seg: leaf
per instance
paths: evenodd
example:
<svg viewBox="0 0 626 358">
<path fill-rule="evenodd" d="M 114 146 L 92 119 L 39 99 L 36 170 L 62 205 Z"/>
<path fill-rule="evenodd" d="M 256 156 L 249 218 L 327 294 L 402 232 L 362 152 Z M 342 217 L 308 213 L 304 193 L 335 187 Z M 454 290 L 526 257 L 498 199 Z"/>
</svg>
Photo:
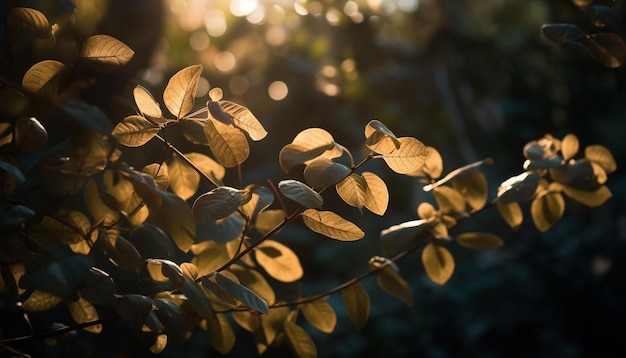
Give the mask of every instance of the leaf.
<svg viewBox="0 0 626 358">
<path fill-rule="evenodd" d="M 255 227 L 257 231 L 264 235 L 275 229 L 279 225 L 285 220 L 286 214 L 282 209 L 276 209 L 274 210 L 265 210 L 259 213 L 256 218 L 255 223 Z"/>
<path fill-rule="evenodd" d="M 116 71 L 122 66 L 126 65 L 134 56 L 135 52 L 125 44 L 117 39 L 107 35 L 100 34 L 89 37 L 85 40 L 82 46 L 80 56 L 83 59 L 94 69 L 105 73 L 111 73 Z"/>
<path fill-rule="evenodd" d="M 9 12 L 6 18 L 6 25 L 9 32 L 14 36 L 24 36 L 45 39 L 50 37 L 51 33 L 51 28 L 48 20 L 44 14 L 36 9 L 23 7 L 14 7 Z"/>
<path fill-rule="evenodd" d="M 415 242 L 420 239 L 422 235 L 430 232 L 430 225 L 425 225 L 429 222 L 426 220 L 414 220 L 392 226 L 386 229 L 382 230 L 380 235 L 383 246 L 383 251 L 386 256 L 400 249 L 404 250 Z"/>
<path fill-rule="evenodd" d="M 32 153 L 44 146 L 48 139 L 48 134 L 46 130 L 40 122 L 36 118 L 24 116 L 19 119 L 18 120 L 15 125 L 15 132 L 14 143 L 17 150 L 26 153 Z"/>
<path fill-rule="evenodd" d="M 289 171 L 292 167 L 302 163 L 307 164 L 312 160 L 320 156 L 330 159 L 336 158 L 342 155 L 342 150 L 337 147 L 331 134 L 325 130 L 320 128 L 309 128 L 302 131 L 293 139 L 292 143 L 282 148 L 279 156 L 279 160 L 281 167 L 285 172 Z"/>
<path fill-rule="evenodd" d="M 133 94 L 135 102 L 140 113 L 149 119 L 157 123 L 165 123 L 168 122 L 161 117 L 163 117 L 161 109 L 159 105 L 149 91 L 141 85 L 137 85 L 133 90 Z"/>
<path fill-rule="evenodd" d="M 587 36 L 582 39 L 581 42 L 590 52 L 593 58 L 605 66 L 611 68 L 616 68 L 622 65 L 626 56 L 626 45 L 620 36 L 613 33 L 596 33 Z"/>
<path fill-rule="evenodd" d="M 311 338 L 306 332 L 305 330 L 298 326 L 294 323 L 287 321 L 284 324 L 284 331 L 287 337 L 287 340 L 294 353 L 296 357 L 301 358 L 317 358 L 317 350 L 315 344 Z"/>
<path fill-rule="evenodd" d="M 585 148 L 585 158 L 591 162 L 599 164 L 606 172 L 608 174 L 613 173 L 617 168 L 615 160 L 612 154 L 606 147 L 599 145 L 590 145 Z"/>
<path fill-rule="evenodd" d="M 407 175 L 414 176 L 423 177 L 434 180 L 440 177 L 443 171 L 443 160 L 440 153 L 434 148 L 426 145 L 427 154 L 423 164 L 421 168 L 413 172 L 407 174 Z"/>
<path fill-rule="evenodd" d="M 116 125 L 112 133 L 121 144 L 130 147 L 138 147 L 143 145 L 153 138 L 158 133 L 160 129 L 158 126 L 139 115 L 130 115 L 121 122 Z"/>
<path fill-rule="evenodd" d="M 561 143 L 561 151 L 562 157 L 564 162 L 566 162 L 573 158 L 578 152 L 579 148 L 579 141 L 576 135 L 572 134 L 567 134 L 563 139 Z"/>
<path fill-rule="evenodd" d="M 260 322 L 259 313 L 252 311 L 232 311 L 231 315 L 235 323 L 237 323 L 240 327 L 249 332 L 254 332 L 260 329 Z"/>
<path fill-rule="evenodd" d="M 245 226 L 244 220 L 242 218 L 236 211 L 234 213 L 224 218 L 213 221 L 200 224 L 197 225 L 197 231 L 196 236 L 200 238 L 207 238 L 210 240 L 221 243 L 225 243 L 230 242 L 236 238 L 240 238 Z"/>
<path fill-rule="evenodd" d="M 170 187 L 172 191 L 182 199 L 186 200 L 192 197 L 197 191 L 200 181 L 200 175 L 184 160 L 179 155 L 174 155 L 168 165 L 168 170 L 170 177 Z"/>
<path fill-rule="evenodd" d="M 472 249 L 494 249 L 502 246 L 503 242 L 501 238 L 495 235 L 487 233 L 471 232 L 469 233 L 463 233 L 458 235 L 454 238 L 458 244 L 464 247 Z"/>
<path fill-rule="evenodd" d="M 539 182 L 539 174 L 532 172 L 525 172 L 521 174 L 510 178 L 501 183 L 498 189 L 497 196 L 499 200 L 504 204 L 507 204 L 512 202 L 527 201 L 534 195 Z"/>
<path fill-rule="evenodd" d="M 214 271 L 227 262 L 231 257 L 224 243 L 218 243 L 214 241 L 208 240 L 192 246 L 191 250 L 196 256 L 192 259 L 191 263 L 197 267 L 199 276 L 208 274 Z"/>
<path fill-rule="evenodd" d="M 185 330 L 184 326 L 185 314 L 184 310 L 176 304 L 170 300 L 161 298 L 155 298 L 153 301 L 157 309 L 155 311 L 158 318 L 163 324 L 165 327 L 165 331 L 172 341 L 177 345 L 182 345 L 185 341 Z"/>
<path fill-rule="evenodd" d="M 307 209 L 301 214 L 305 225 L 310 229 L 315 232 L 340 241 L 354 241 L 363 238 L 365 234 L 358 226 L 336 214 L 330 211 L 320 211 L 313 209 Z"/>
<path fill-rule="evenodd" d="M 203 290 L 199 287 L 197 283 L 185 277 L 183 286 L 181 290 L 187 298 L 188 301 L 192 310 L 196 312 L 200 317 L 207 318 L 214 316 L 214 312 L 208 297 L 204 294 Z"/>
<path fill-rule="evenodd" d="M 284 282 L 295 282 L 303 276 L 303 270 L 297 255 L 288 247 L 274 240 L 266 240 L 257 246 L 255 253 L 255 259 L 259 264 L 270 276 L 279 281 Z"/>
<path fill-rule="evenodd" d="M 309 185 L 310 185 L 314 188 L 325 188 L 334 185 L 348 176 L 351 170 L 343 164 L 334 162 L 327 158 L 322 157 L 311 161 L 306 167 L 304 171 L 304 176 Z"/>
<path fill-rule="evenodd" d="M 367 181 L 360 175 L 356 173 L 352 173 L 336 184 L 336 190 L 340 197 L 349 205 L 356 207 L 360 210 L 365 206 L 368 195 L 368 188 Z"/>
<path fill-rule="evenodd" d="M 264 210 L 272 204 L 274 200 L 274 196 L 273 191 L 266 187 L 258 185 L 249 185 L 244 189 L 251 193 L 251 199 L 242 206 L 242 211 L 250 218 L 256 217 L 262 210 Z"/>
<path fill-rule="evenodd" d="M 400 148 L 401 143 L 392 131 L 391 131 L 383 124 L 377 120 L 372 120 L 366 125 L 365 130 L 366 144 L 368 148 L 375 152 L 383 154 L 388 154 L 395 150 Z"/>
<path fill-rule="evenodd" d="M 370 299 L 368 293 L 360 282 L 357 282 L 345 288 L 341 292 L 342 298 L 345 305 L 348 317 L 356 330 L 361 330 L 366 323 L 370 313 Z"/>
<path fill-rule="evenodd" d="M 460 213 L 465 211 L 466 202 L 463 195 L 458 191 L 453 188 L 445 186 L 434 187 L 433 192 L 434 196 L 439 208 L 442 213 Z"/>
<path fill-rule="evenodd" d="M 522 223 L 523 219 L 523 214 L 520 205 L 516 202 L 512 202 L 505 204 L 498 200 L 496 204 L 498 210 L 500 214 L 508 225 L 514 230 L 518 230 Z"/>
<path fill-rule="evenodd" d="M 411 289 L 407 282 L 390 266 L 387 266 L 379 271 L 376 278 L 378 285 L 387 293 L 403 302 L 410 308 L 413 304 L 413 294 Z"/>
<path fill-rule="evenodd" d="M 21 306 L 25 311 L 32 312 L 41 312 L 46 311 L 55 307 L 63 300 L 62 297 L 43 291 L 39 290 L 34 290 L 26 300 L 22 302 Z"/>
<path fill-rule="evenodd" d="M 158 354 L 162 352 L 165 348 L 167 344 L 168 336 L 165 334 L 158 334 L 156 337 L 154 344 L 150 347 L 150 351 L 154 354 Z"/>
<path fill-rule="evenodd" d="M 384 161 L 386 162 L 390 169 L 399 174 L 408 174 L 416 171 L 420 169 L 424 163 L 425 159 L 428 155 L 428 151 L 423 143 L 416 139 L 411 137 L 403 137 L 398 139 L 401 144 L 400 148 L 382 156 Z"/>
<path fill-rule="evenodd" d="M 68 303 L 69 310 L 72 316 L 77 323 L 81 324 L 83 323 L 95 321 L 99 319 L 98 313 L 93 305 L 89 302 L 79 295 L 78 300 L 74 301 Z M 85 330 L 94 333 L 99 334 L 102 330 L 102 324 L 97 324 L 85 327 L 84 328 Z"/>
<path fill-rule="evenodd" d="M 39 224 L 31 228 L 30 234 L 34 237 L 43 240 L 47 240 L 59 244 L 73 244 L 81 242 L 87 238 L 87 234 L 91 228 L 91 222 L 82 212 L 74 210 L 62 209 L 54 215 L 44 215 Z"/>
<path fill-rule="evenodd" d="M 372 212 L 380 216 L 384 215 L 387 209 L 389 201 L 389 193 L 385 182 L 376 174 L 369 172 L 364 172 L 361 174 L 367 185 L 367 190 L 365 203 L 365 207 Z"/>
<path fill-rule="evenodd" d="M 197 90 L 198 82 L 203 70 L 203 65 L 191 65 L 179 71 L 171 77 L 167 84 L 163 94 L 164 103 L 167 108 L 177 119 L 181 119 L 192 110 L 194 103 L 194 97 Z"/>
<path fill-rule="evenodd" d="M 567 42 L 577 42 L 583 39 L 586 35 L 585 31 L 579 27 L 575 25 L 571 24 L 546 24 L 541 27 L 541 31 L 544 36 L 549 40 L 557 45 L 561 45 Z"/>
<path fill-rule="evenodd" d="M 117 296 L 113 303 L 113 308 L 118 315 L 124 319 L 135 323 L 141 327 L 146 321 L 152 309 L 153 303 L 152 299 L 143 295 L 137 294 L 126 294 Z"/>
<path fill-rule="evenodd" d="M 445 284 L 454 272 L 455 264 L 453 257 L 449 251 L 445 247 L 430 243 L 422 250 L 422 262 L 427 274 L 432 281 L 440 285 Z"/>
<path fill-rule="evenodd" d="M 194 201 L 192 210 L 198 224 L 211 222 L 220 219 L 224 218 L 235 212 L 244 199 L 243 191 L 233 188 L 225 186 L 221 186 L 201 195 Z"/>
<path fill-rule="evenodd" d="M 544 195 L 537 196 L 533 201 L 530 208 L 532 220 L 539 231 L 544 232 L 549 229 L 561 219 L 565 209 L 565 203 L 562 195 L 558 192 L 549 192 Z"/>
<path fill-rule="evenodd" d="M 206 155 L 200 153 L 193 152 L 185 154 L 185 155 L 190 161 L 208 177 L 213 179 L 222 180 L 225 175 L 225 168 L 214 160 Z"/>
<path fill-rule="evenodd" d="M 215 275 L 215 279 L 218 286 L 245 304 L 263 314 L 267 314 L 269 310 L 267 302 L 260 297 L 253 291 L 237 282 L 233 281 L 222 274 L 216 271 Z"/>
<path fill-rule="evenodd" d="M 141 171 L 147 174 L 154 179 L 154 181 L 158 188 L 162 190 L 166 190 L 170 184 L 169 168 L 166 162 L 161 163 L 155 163 L 144 166 Z"/>
<path fill-rule="evenodd" d="M 307 321 L 316 328 L 325 333 L 332 333 L 337 323 L 337 316 L 331 305 L 324 300 L 320 299 L 303 304 L 301 307 L 302 312 Z"/>
<path fill-rule="evenodd" d="M 65 65 L 59 61 L 51 60 L 44 60 L 33 65 L 24 75 L 22 82 L 24 89 L 32 93 L 42 94 L 44 96 L 51 99 L 55 97 L 59 87 L 61 74 L 64 73 Z"/>
<path fill-rule="evenodd" d="M 110 261 L 117 266 L 130 271 L 133 271 L 138 274 L 143 266 L 143 260 L 140 254 L 134 245 L 118 234 L 118 231 L 112 230 L 107 230 L 104 240 L 98 240 L 98 242 L 102 247 L 109 260 Z"/>
<path fill-rule="evenodd" d="M 266 301 L 268 305 L 273 305 L 276 300 L 274 291 L 268 282 L 262 274 L 256 270 L 251 268 L 246 268 L 239 265 L 232 265 L 229 269 L 239 280 L 241 284 L 254 291 L 255 293 Z"/>
<path fill-rule="evenodd" d="M 477 169 L 473 171 L 466 171 L 453 178 L 451 182 L 454 189 L 461 194 L 464 199 L 474 212 L 483 208 L 487 202 L 488 192 L 488 183 L 483 173 Z"/>
<path fill-rule="evenodd" d="M 247 133 L 253 141 L 261 141 L 267 134 L 267 132 L 257 118 L 245 107 L 235 103 L 227 101 L 219 101 L 219 104 L 223 111 L 232 117 L 233 124 Z"/>
<path fill-rule="evenodd" d="M 180 288 L 183 284 L 184 277 L 182 269 L 174 262 L 170 260 L 162 259 L 147 259 L 146 262 L 146 267 L 152 278 L 158 281 L 169 281 L 174 288 Z"/>
<path fill-rule="evenodd" d="M 267 315 L 260 315 L 261 327 L 261 340 L 257 342 L 257 349 L 261 350 L 264 347 L 259 347 L 259 343 L 263 343 L 266 348 L 274 342 L 279 334 L 283 332 L 283 327 L 291 311 L 290 307 L 278 307 L 271 309 Z"/>
<path fill-rule="evenodd" d="M 307 208 L 317 208 L 322 206 L 324 202 L 322 196 L 302 182 L 295 180 L 284 180 L 278 183 L 278 187 L 282 194 Z"/>
<path fill-rule="evenodd" d="M 19 168 L 5 161 L 0 161 L 0 169 L 6 172 L 10 175 L 20 184 L 26 181 L 26 179 L 24 175 Z"/>
<path fill-rule="evenodd" d="M 210 145 L 207 136 L 204 131 L 204 126 L 207 119 L 189 118 L 182 121 L 178 122 L 178 126 L 180 127 L 183 134 L 186 139 L 191 143 L 206 146 Z"/>
<path fill-rule="evenodd" d="M 219 163 L 228 168 L 237 166 L 242 163 L 248 158 L 250 149 L 246 137 L 239 129 L 212 119 L 210 119 L 205 122 L 204 130 L 209 142 L 211 151 Z"/>
<path fill-rule="evenodd" d="M 227 318 L 224 314 L 217 313 L 207 319 L 207 329 L 210 345 L 220 353 L 225 355 L 231 351 L 234 346 L 236 337 L 232 328 Z"/>
<path fill-rule="evenodd" d="M 574 188 L 570 186 L 560 184 L 559 189 L 563 191 L 567 196 L 587 206 L 592 207 L 596 207 L 601 205 L 612 196 L 612 194 L 608 187 L 604 186 L 604 185 L 595 190 L 586 190 Z"/>
</svg>

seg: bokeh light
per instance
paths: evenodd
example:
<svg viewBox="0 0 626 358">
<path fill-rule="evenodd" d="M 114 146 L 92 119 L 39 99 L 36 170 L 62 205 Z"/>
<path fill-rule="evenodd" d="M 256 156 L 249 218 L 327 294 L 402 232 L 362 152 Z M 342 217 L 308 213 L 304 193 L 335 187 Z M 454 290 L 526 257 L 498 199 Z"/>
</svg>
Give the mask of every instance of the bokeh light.
<svg viewBox="0 0 626 358">
<path fill-rule="evenodd" d="M 219 71 L 224 72 L 228 72 L 232 71 L 235 67 L 237 62 L 235 57 L 232 52 L 228 51 L 221 51 L 215 55 L 214 62 L 215 66 Z"/>
<path fill-rule="evenodd" d="M 278 101 L 285 99 L 288 93 L 288 87 L 286 83 L 282 81 L 274 81 L 269 85 L 268 89 L 268 93 L 271 99 Z"/>
</svg>

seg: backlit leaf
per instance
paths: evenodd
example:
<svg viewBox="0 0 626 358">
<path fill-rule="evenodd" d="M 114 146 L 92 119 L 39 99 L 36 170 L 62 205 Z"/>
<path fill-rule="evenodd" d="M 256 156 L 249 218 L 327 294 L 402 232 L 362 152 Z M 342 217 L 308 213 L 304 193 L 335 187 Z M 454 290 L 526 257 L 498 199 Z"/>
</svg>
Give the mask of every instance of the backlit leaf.
<svg viewBox="0 0 626 358">
<path fill-rule="evenodd" d="M 154 344 L 150 347 L 150 351 L 154 354 L 158 354 L 162 352 L 165 348 L 167 344 L 168 336 L 165 334 L 158 334 L 156 337 Z"/>
<path fill-rule="evenodd" d="M 334 185 L 349 175 L 350 169 L 341 163 L 337 163 L 327 158 L 322 157 L 311 161 L 306 167 L 304 171 L 304 176 L 309 185 L 315 188 L 323 188 Z"/>
<path fill-rule="evenodd" d="M 351 222 L 330 211 L 320 211 L 313 209 L 307 209 L 302 214 L 303 221 L 306 226 L 313 231 L 331 238 L 342 241 L 354 241 L 363 238 L 365 234 L 360 228 Z"/>
<path fill-rule="evenodd" d="M 245 135 L 237 128 L 209 118 L 205 123 L 204 131 L 208 139 L 211 151 L 219 163 L 228 168 L 237 166 L 245 161 L 248 157 L 250 149 Z"/>
<path fill-rule="evenodd" d="M 356 330 L 362 329 L 366 323 L 370 312 L 370 299 L 368 293 L 360 282 L 357 282 L 347 287 L 341 291 L 342 298 L 345 305 L 348 316 L 352 324 Z"/>
<path fill-rule="evenodd" d="M 539 231 L 544 232 L 551 228 L 563 215 L 565 208 L 565 203 L 562 195 L 557 192 L 548 192 L 547 194 L 536 197 L 533 201 L 530 209 L 532 218 L 535 225 Z"/>
<path fill-rule="evenodd" d="M 358 208 L 359 209 L 366 205 L 368 194 L 368 184 L 364 177 L 356 173 L 352 173 L 336 184 L 336 190 L 339 195 L 347 204 Z"/>
<path fill-rule="evenodd" d="M 487 233 L 477 232 L 469 232 L 460 234 L 454 237 L 458 244 L 464 247 L 472 249 L 492 249 L 500 247 L 504 244 L 501 238 L 495 235 Z"/>
<path fill-rule="evenodd" d="M 372 212 L 381 216 L 386 212 L 389 201 L 389 193 L 385 182 L 376 174 L 369 172 L 363 172 L 362 175 L 367 184 L 367 192 L 365 202 L 365 207 Z"/>
<path fill-rule="evenodd" d="M 164 103 L 166 107 L 177 119 L 181 119 L 193 109 L 195 95 L 197 88 L 199 79 L 203 69 L 203 65 L 191 65 L 179 71 L 171 77 L 164 91 L 163 96 Z"/>
<path fill-rule="evenodd" d="M 112 36 L 100 34 L 88 37 L 82 45 L 80 56 L 84 60 L 95 69 L 105 73 L 110 73 L 116 71 L 122 66 L 128 63 L 133 57 L 135 52 L 125 44 Z"/>
<path fill-rule="evenodd" d="M 284 180 L 278 183 L 278 187 L 282 194 L 298 203 L 307 208 L 317 208 L 322 206 L 324 201 L 320 194 L 315 191 L 305 184 L 296 180 Z"/>
<path fill-rule="evenodd" d="M 566 162 L 573 158 L 578 152 L 579 148 L 579 141 L 576 135 L 572 134 L 567 134 L 563 139 L 561 143 L 561 153 L 564 161 Z"/>
<path fill-rule="evenodd" d="M 191 250 L 196 256 L 192 259 L 191 263 L 197 267 L 198 271 L 198 275 L 205 275 L 211 273 L 224 264 L 231 258 L 231 256 L 224 243 L 218 243 L 214 241 L 208 240 L 192 246 Z"/>
<path fill-rule="evenodd" d="M 176 154 L 168 164 L 168 170 L 170 177 L 170 188 L 174 193 L 184 200 L 191 198 L 197 191 L 200 180 L 200 175 L 184 160 Z"/>
<path fill-rule="evenodd" d="M 383 156 L 384 161 L 386 162 L 390 169 L 399 174 L 408 174 L 419 170 L 423 165 L 428 152 L 424 144 L 415 138 L 409 137 L 403 137 L 398 139 L 401 144 L 399 148 Z"/>
<path fill-rule="evenodd" d="M 326 301 L 321 299 L 303 304 L 301 307 L 302 312 L 307 321 L 316 328 L 325 333 L 332 333 L 335 327 L 337 320 L 337 316 L 331 305 Z"/>
<path fill-rule="evenodd" d="M 268 303 L 256 294 L 255 292 L 239 283 L 232 280 L 217 271 L 215 275 L 216 282 L 218 286 L 248 306 L 264 314 L 268 313 Z"/>
<path fill-rule="evenodd" d="M 315 344 L 311 338 L 305 330 L 294 323 L 287 321 L 284 324 L 284 331 L 287 337 L 287 340 L 294 353 L 296 357 L 301 358 L 317 358 L 317 350 Z"/>
<path fill-rule="evenodd" d="M 387 293 L 403 302 L 409 307 L 411 307 L 413 303 L 413 294 L 411 289 L 407 282 L 391 267 L 387 266 L 377 273 L 376 280 L 379 286 Z"/>
<path fill-rule="evenodd" d="M 244 199 L 243 191 L 233 188 L 225 186 L 221 186 L 199 196 L 195 201 L 192 208 L 196 223 L 206 223 L 221 219 L 235 212 Z"/>
<path fill-rule="evenodd" d="M 443 171 L 443 160 L 439 152 L 434 148 L 426 145 L 427 154 L 422 167 L 415 171 L 407 174 L 413 176 L 425 177 L 429 179 L 436 179 L 440 177 Z"/>
<path fill-rule="evenodd" d="M 523 214 L 520 205 L 516 202 L 511 202 L 506 204 L 501 202 L 502 201 L 497 201 L 496 205 L 499 212 L 505 221 L 513 230 L 517 230 L 521 226 L 523 219 Z"/>
<path fill-rule="evenodd" d="M 164 163 L 155 163 L 146 165 L 142 168 L 142 172 L 148 174 L 153 178 L 155 183 L 160 190 L 165 190 L 169 187 L 170 183 L 169 169 L 167 163 L 163 162 Z"/>
<path fill-rule="evenodd" d="M 570 186 L 560 184 L 559 188 L 569 197 L 587 206 L 592 207 L 596 207 L 601 205 L 612 196 L 612 194 L 608 187 L 604 186 L 604 185 L 595 190 L 586 190 L 574 188 Z"/>
<path fill-rule="evenodd" d="M 615 160 L 612 154 L 606 147 L 599 145 L 590 145 L 585 148 L 585 158 L 590 161 L 598 164 L 609 174 L 615 171 L 617 167 Z"/>
<path fill-rule="evenodd" d="M 422 262 L 426 272 L 430 279 L 437 284 L 442 285 L 452 276 L 455 267 L 455 263 L 452 255 L 445 247 L 431 243 L 430 243 L 422 250 Z"/>
<path fill-rule="evenodd" d="M 174 262 L 170 260 L 162 259 L 147 259 L 146 264 L 147 268 L 152 278 L 156 280 L 163 281 L 163 278 L 171 283 L 172 283 L 173 287 L 178 288 L 183 285 L 183 277 L 184 277 L 182 269 Z M 155 270 L 150 268 L 157 268 L 158 272 Z"/>
<path fill-rule="evenodd" d="M 488 183 L 483 173 L 477 169 L 472 171 L 468 171 L 461 173 L 452 179 L 452 186 L 456 191 L 460 193 L 472 210 L 475 211 L 482 209 L 486 204 L 488 195 Z"/>
<path fill-rule="evenodd" d="M 258 141 L 263 139 L 267 134 L 267 132 L 255 116 L 245 107 L 235 103 L 227 101 L 219 101 L 219 104 L 223 111 L 232 117 L 233 124 L 247 133 L 253 141 Z"/>
<path fill-rule="evenodd" d="M 388 154 L 400 147 L 401 143 L 392 131 L 391 131 L 383 124 L 377 120 L 372 120 L 366 125 L 365 130 L 366 144 L 372 151 L 383 154 Z"/>
<path fill-rule="evenodd" d="M 449 213 L 464 212 L 466 204 L 464 197 L 460 192 L 455 189 L 451 187 L 445 186 L 438 186 L 433 189 L 433 193 L 438 206 L 442 213 Z"/>
<path fill-rule="evenodd" d="M 185 154 L 188 160 L 189 160 L 208 177 L 213 178 L 220 180 L 224 179 L 225 173 L 225 168 L 214 160 L 206 155 L 201 153 L 193 152 Z"/>
<path fill-rule="evenodd" d="M 51 33 L 51 28 L 48 20 L 44 14 L 36 9 L 23 7 L 14 7 L 9 12 L 6 19 L 6 25 L 9 32 L 13 35 L 32 37 L 45 39 L 50 37 Z"/>
<path fill-rule="evenodd" d="M 256 218 L 255 223 L 255 227 L 257 231 L 264 235 L 274 229 L 284 221 L 286 214 L 282 209 L 276 209 L 272 210 L 265 210 L 259 213 Z"/>
<path fill-rule="evenodd" d="M 230 322 L 224 314 L 217 313 L 207 319 L 207 331 L 210 345 L 222 354 L 226 354 L 230 352 L 234 346 L 236 338 Z"/>
<path fill-rule="evenodd" d="M 65 65 L 59 61 L 51 60 L 44 60 L 33 65 L 24 75 L 22 82 L 22 86 L 28 91 L 32 93 L 39 93 L 49 98 L 53 98 L 56 96 L 59 85 L 61 75 L 65 69 Z"/>
<path fill-rule="evenodd" d="M 149 119 L 157 123 L 165 123 L 168 121 L 163 118 L 161 108 L 152 95 L 147 89 L 140 85 L 137 85 L 133 90 L 133 94 L 135 102 L 140 113 Z"/>
<path fill-rule="evenodd" d="M 303 274 L 303 270 L 297 255 L 288 247 L 274 240 L 266 240 L 258 245 L 255 251 L 255 257 L 260 266 L 273 278 L 282 282 L 293 282 L 301 278 Z"/>
<path fill-rule="evenodd" d="M 232 311 L 231 315 L 234 321 L 242 328 L 249 332 L 253 332 L 259 329 L 261 324 L 258 312 L 250 311 Z"/>
<path fill-rule="evenodd" d="M 78 300 L 69 302 L 68 304 L 69 310 L 72 316 L 76 322 L 80 324 L 82 323 L 91 322 L 99 319 L 98 313 L 93 305 L 89 302 L 79 295 Z M 102 332 L 102 324 L 96 324 L 84 328 L 85 330 L 96 334 Z"/>
<path fill-rule="evenodd" d="M 143 145 L 153 138 L 158 133 L 160 129 L 157 125 L 138 115 L 132 115 L 127 117 L 121 122 L 116 125 L 112 133 L 115 138 L 123 145 L 130 147 L 138 147 Z"/>
<path fill-rule="evenodd" d="M 279 163 L 283 171 L 287 172 L 293 167 L 307 162 L 322 155 L 324 153 L 330 149 L 335 147 L 334 143 L 327 144 L 317 147 L 312 148 L 307 145 L 296 143 L 291 143 L 282 148 L 279 154 Z"/>
<path fill-rule="evenodd" d="M 57 306 L 61 301 L 62 303 L 62 298 L 53 294 L 38 290 L 34 290 L 31 294 L 21 305 L 22 309 L 29 312 L 41 312 L 46 311 Z"/>
<path fill-rule="evenodd" d="M 260 338 L 263 338 L 261 342 L 257 341 L 257 350 L 264 347 L 259 347 L 259 343 L 263 343 L 266 348 L 275 341 L 277 337 L 283 330 L 283 326 L 287 319 L 291 311 L 290 307 L 278 307 L 270 310 L 267 315 L 260 315 L 262 333 Z"/>
</svg>

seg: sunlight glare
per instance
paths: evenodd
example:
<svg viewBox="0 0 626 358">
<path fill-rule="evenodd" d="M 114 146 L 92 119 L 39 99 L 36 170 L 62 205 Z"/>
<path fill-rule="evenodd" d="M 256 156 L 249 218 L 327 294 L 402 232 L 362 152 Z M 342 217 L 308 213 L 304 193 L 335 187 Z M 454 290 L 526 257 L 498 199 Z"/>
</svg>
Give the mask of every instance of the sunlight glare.
<svg viewBox="0 0 626 358">
<path fill-rule="evenodd" d="M 333 7 L 334 8 L 331 8 L 327 11 L 325 16 L 328 23 L 334 26 L 340 25 L 339 24 L 341 20 L 341 12 L 337 9 Z"/>
<path fill-rule="evenodd" d="M 294 9 L 297 14 L 301 16 L 305 16 L 308 15 L 308 11 L 306 8 L 306 1 L 304 0 L 296 0 L 294 3 Z"/>
<path fill-rule="evenodd" d="M 258 4 L 258 0 L 234 0 L 230 2 L 229 8 L 231 12 L 234 16 L 241 17 L 246 16 L 250 14 L 257 8 Z"/>
<path fill-rule="evenodd" d="M 277 25 L 272 25 L 267 31 L 265 37 L 268 44 L 272 46 L 280 46 L 285 42 L 286 38 L 286 33 L 285 29 L 281 26 Z"/>
<path fill-rule="evenodd" d="M 253 12 L 246 16 L 247 21 L 252 24 L 260 25 L 261 24 L 265 21 L 265 16 L 266 10 L 264 6 L 260 5 Z"/>
</svg>

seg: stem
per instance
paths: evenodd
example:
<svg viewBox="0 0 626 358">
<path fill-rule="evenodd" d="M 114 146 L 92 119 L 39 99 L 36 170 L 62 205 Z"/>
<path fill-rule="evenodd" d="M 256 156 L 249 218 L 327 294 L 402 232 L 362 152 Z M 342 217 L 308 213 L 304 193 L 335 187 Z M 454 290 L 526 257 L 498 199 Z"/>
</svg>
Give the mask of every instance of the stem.
<svg viewBox="0 0 626 358">
<path fill-rule="evenodd" d="M 167 147 L 171 149 L 178 155 L 189 165 L 199 174 L 210 182 L 216 187 L 219 187 L 220 185 L 214 181 L 211 177 L 207 175 L 201 170 L 192 162 L 179 150 L 173 145 L 164 139 L 164 138 L 157 134 L 155 137 L 156 138 L 162 141 Z"/>
<path fill-rule="evenodd" d="M 8 338 L 4 339 L 4 343 L 9 344 L 13 343 L 17 344 L 21 344 L 28 343 L 34 341 L 46 339 L 52 337 L 57 336 L 71 332 L 79 329 L 93 326 L 99 324 L 110 322 L 121 318 L 116 315 L 95 320 L 53 330 L 25 336 L 13 338 Z"/>
</svg>

